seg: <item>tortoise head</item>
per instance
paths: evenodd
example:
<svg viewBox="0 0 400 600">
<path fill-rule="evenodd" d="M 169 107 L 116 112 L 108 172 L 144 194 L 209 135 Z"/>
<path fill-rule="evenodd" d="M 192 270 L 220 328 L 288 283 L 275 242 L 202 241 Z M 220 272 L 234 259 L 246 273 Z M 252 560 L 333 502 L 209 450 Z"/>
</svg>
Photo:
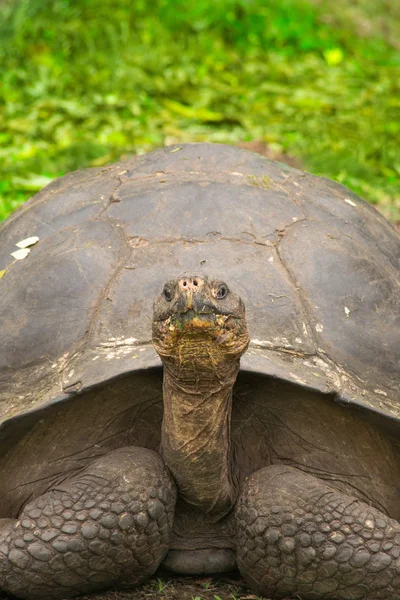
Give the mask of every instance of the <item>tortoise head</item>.
<svg viewBox="0 0 400 600">
<path fill-rule="evenodd" d="M 163 358 L 175 358 L 180 362 L 189 360 L 200 367 L 212 362 L 214 366 L 228 359 L 238 359 L 246 351 L 249 341 L 245 318 L 245 308 L 241 298 L 232 292 L 226 283 L 220 280 L 193 274 L 185 274 L 166 283 L 161 294 L 155 299 L 153 318 L 153 343 L 158 354 Z"/>
</svg>

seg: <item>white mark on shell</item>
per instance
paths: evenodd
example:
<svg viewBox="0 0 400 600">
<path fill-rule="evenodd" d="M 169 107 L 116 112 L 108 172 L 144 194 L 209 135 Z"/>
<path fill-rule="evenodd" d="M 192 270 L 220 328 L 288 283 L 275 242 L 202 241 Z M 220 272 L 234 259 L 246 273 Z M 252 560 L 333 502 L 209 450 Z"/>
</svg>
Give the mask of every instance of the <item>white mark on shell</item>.
<svg viewBox="0 0 400 600">
<path fill-rule="evenodd" d="M 17 260 L 21 260 L 25 258 L 29 255 L 30 251 L 30 249 L 28 248 L 23 248 L 21 249 L 11 253 L 11 256 L 15 258 Z"/>
<path fill-rule="evenodd" d="M 23 249 L 34 245 L 39 241 L 39 237 L 35 236 L 34 236 L 27 238 L 17 243 L 16 244 L 17 247 Z"/>
<path fill-rule="evenodd" d="M 352 206 L 356 207 L 356 203 L 355 203 L 351 200 L 347 198 L 345 198 L 344 201 Z"/>
<path fill-rule="evenodd" d="M 274 257 L 272 256 L 271 255 L 268 259 L 269 264 L 270 263 L 273 263 L 274 261 Z"/>
<path fill-rule="evenodd" d="M 384 391 L 380 389 L 374 389 L 374 392 L 377 394 L 382 395 L 386 397 L 387 397 L 387 393 Z"/>
<path fill-rule="evenodd" d="M 331 370 L 329 366 L 321 358 L 317 357 L 312 357 L 312 359 L 311 359 L 314 366 L 319 368 L 326 373 L 329 374 L 331 373 Z"/>
<path fill-rule="evenodd" d="M 303 385 L 305 385 L 305 382 L 298 377 L 297 375 L 292 372 L 289 372 L 289 376 L 290 376 L 297 382 Z"/>
<path fill-rule="evenodd" d="M 281 337 L 274 337 L 273 340 L 274 344 L 280 346 L 282 346 L 290 348 L 292 347 L 288 339 L 285 337 L 279 338 Z"/>
<path fill-rule="evenodd" d="M 253 346 L 257 346 L 263 348 L 268 348 L 274 345 L 273 344 L 272 342 L 267 340 L 262 340 L 254 339 L 249 343 Z"/>
<path fill-rule="evenodd" d="M 237 172 L 231 172 L 231 175 L 243 177 L 245 176 L 241 173 Z"/>
<path fill-rule="evenodd" d="M 365 522 L 365 526 L 369 528 L 369 529 L 373 529 L 375 525 L 373 520 L 369 519 L 368 518 Z"/>
<path fill-rule="evenodd" d="M 344 310 L 345 312 L 347 317 L 349 317 L 350 311 L 350 309 L 346 306 L 345 305 Z"/>
<path fill-rule="evenodd" d="M 101 344 L 99 345 L 106 348 L 113 348 L 129 346 L 136 345 L 137 341 L 138 341 L 137 338 L 132 337 L 128 338 L 120 337 L 118 338 L 114 337 L 110 337 L 108 341 L 99 343 Z"/>
<path fill-rule="evenodd" d="M 132 347 L 128 346 L 123 346 L 121 347 L 116 347 L 112 350 L 111 350 L 106 354 L 106 358 L 107 360 L 118 359 L 123 357 L 132 353 L 134 349 Z"/>
<path fill-rule="evenodd" d="M 68 375 L 66 376 L 71 377 L 73 376 L 75 372 L 73 368 L 68 374 Z"/>
<path fill-rule="evenodd" d="M 302 343 L 302 339 L 298 337 L 296 337 L 295 340 L 298 344 L 301 344 Z"/>
<path fill-rule="evenodd" d="M 316 331 L 320 333 L 321 332 L 323 331 L 323 325 L 319 323 L 317 323 L 315 327 Z"/>
</svg>

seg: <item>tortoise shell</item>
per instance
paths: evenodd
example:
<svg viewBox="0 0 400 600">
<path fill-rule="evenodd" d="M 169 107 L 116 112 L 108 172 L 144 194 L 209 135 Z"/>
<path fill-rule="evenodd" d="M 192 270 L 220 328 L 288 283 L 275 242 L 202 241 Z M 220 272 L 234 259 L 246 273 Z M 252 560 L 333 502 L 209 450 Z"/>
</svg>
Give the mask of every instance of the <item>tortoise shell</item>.
<svg viewBox="0 0 400 600">
<path fill-rule="evenodd" d="M 25 204 L 0 226 L 0 270 L 5 270 L 0 280 L 1 343 L 0 350 L 0 417 L 4 430 L 22 415 L 60 401 L 128 373 L 161 366 L 151 342 L 152 302 L 167 279 L 186 271 L 211 274 L 224 280 L 244 299 L 251 343 L 241 362 L 241 370 L 258 372 L 329 394 L 337 401 L 359 405 L 396 420 L 400 417 L 400 268 L 400 239 L 394 230 L 375 209 L 343 186 L 272 161 L 254 153 L 230 146 L 201 143 L 167 147 L 105 167 L 78 171 L 55 180 Z M 19 241 L 32 236 L 40 238 L 24 260 L 15 260 L 11 255 Z"/>
</svg>

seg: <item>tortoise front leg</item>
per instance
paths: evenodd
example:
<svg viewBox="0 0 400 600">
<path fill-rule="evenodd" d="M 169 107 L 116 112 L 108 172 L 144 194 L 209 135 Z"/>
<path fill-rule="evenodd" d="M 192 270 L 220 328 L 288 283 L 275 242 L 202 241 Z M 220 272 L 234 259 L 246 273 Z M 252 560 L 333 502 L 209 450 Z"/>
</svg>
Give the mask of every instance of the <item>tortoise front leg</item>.
<svg viewBox="0 0 400 600">
<path fill-rule="evenodd" d="M 323 481 L 290 467 L 280 466 L 271 466 L 254 473 L 246 482 L 237 507 L 238 533 L 238 565 L 241 573 L 257 593 L 273 598 L 301 598 L 305 600 L 398 600 L 400 596 L 400 524 L 379 511 L 352 497 L 338 491 Z"/>
<path fill-rule="evenodd" d="M 32 599 L 65 598 L 111 587 L 130 587 L 138 584 L 154 573 L 168 549 L 176 496 L 175 487 L 160 458 L 156 453 L 143 448 L 127 447 L 112 452 L 98 459 L 77 475 L 26 505 L 18 520 L 0 520 L 0 588 L 21 598 Z"/>
</svg>

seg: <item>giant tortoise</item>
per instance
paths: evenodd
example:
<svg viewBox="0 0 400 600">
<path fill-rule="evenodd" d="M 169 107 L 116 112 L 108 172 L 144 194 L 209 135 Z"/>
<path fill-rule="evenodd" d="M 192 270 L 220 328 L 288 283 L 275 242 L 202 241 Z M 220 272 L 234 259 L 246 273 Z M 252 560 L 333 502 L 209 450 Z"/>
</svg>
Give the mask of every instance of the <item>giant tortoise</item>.
<svg viewBox="0 0 400 600">
<path fill-rule="evenodd" d="M 0 433 L 0 589 L 26 599 L 65 598 L 101 589 L 133 587 L 154 573 L 160 564 L 174 573 L 192 574 L 225 572 L 237 567 L 255 592 L 274 598 L 392 600 L 400 599 L 400 517 L 399 374 L 400 336 L 399 237 L 373 208 L 344 187 L 242 150 L 224 145 L 190 144 L 165 148 L 109 166 L 74 172 L 53 182 L 6 220 L 0 231 L 1 264 Z M 31 237 L 29 252 L 14 254 L 17 244 Z"/>
</svg>

